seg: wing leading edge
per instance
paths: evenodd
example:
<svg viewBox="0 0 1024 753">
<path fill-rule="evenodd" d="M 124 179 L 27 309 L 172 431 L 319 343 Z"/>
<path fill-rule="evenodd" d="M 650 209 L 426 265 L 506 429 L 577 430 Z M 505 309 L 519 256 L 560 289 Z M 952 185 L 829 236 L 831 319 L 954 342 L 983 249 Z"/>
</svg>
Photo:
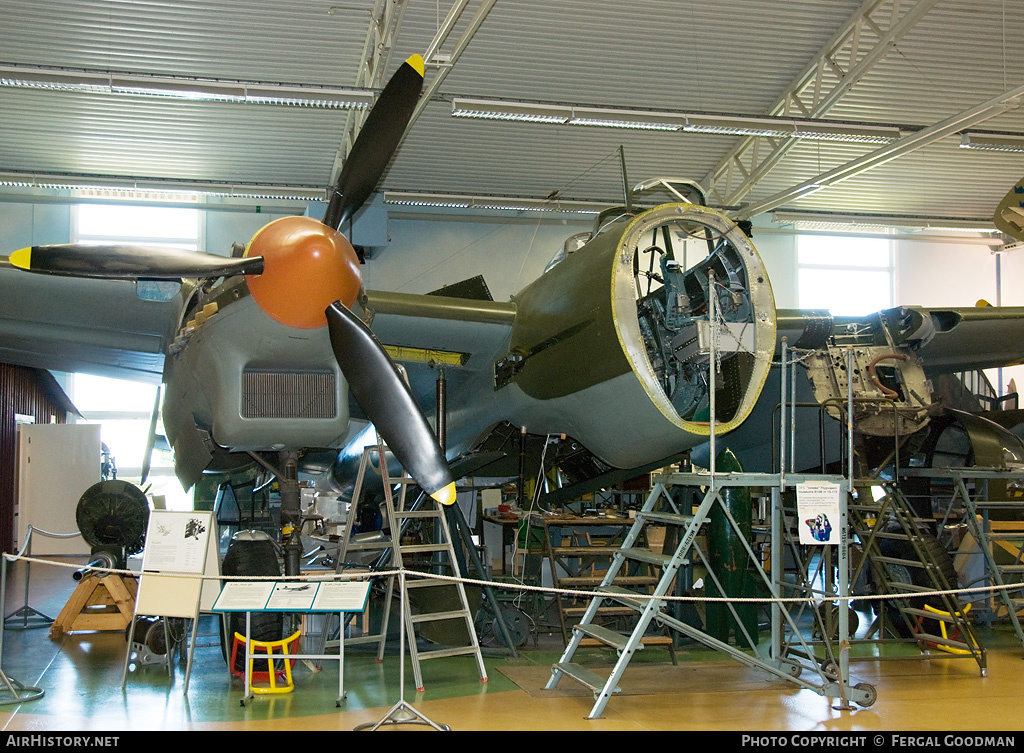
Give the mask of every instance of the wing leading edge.
<svg viewBox="0 0 1024 753">
<path fill-rule="evenodd" d="M 0 362 L 59 371 L 88 373 L 157 384 L 162 380 L 164 351 L 180 320 L 183 297 L 180 293 L 168 301 L 144 300 L 139 297 L 135 283 L 121 280 L 87 280 L 64 277 L 25 274 L 0 258 Z"/>
</svg>

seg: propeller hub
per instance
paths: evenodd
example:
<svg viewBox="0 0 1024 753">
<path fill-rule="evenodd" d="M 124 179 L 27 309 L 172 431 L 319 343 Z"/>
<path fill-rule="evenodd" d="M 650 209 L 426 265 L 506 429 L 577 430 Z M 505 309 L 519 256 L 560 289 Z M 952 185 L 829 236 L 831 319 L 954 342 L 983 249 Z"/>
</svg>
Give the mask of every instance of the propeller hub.
<svg viewBox="0 0 1024 753">
<path fill-rule="evenodd" d="M 332 302 L 341 301 L 347 308 L 353 304 L 360 292 L 361 278 L 358 258 L 349 241 L 339 232 L 312 218 L 293 216 L 272 221 L 257 232 L 244 252 L 247 257 L 260 256 L 264 258 L 264 272 L 260 275 L 247 275 L 246 280 L 253 298 L 266 314 L 285 325 L 305 329 L 326 326 L 325 310 Z"/>
</svg>

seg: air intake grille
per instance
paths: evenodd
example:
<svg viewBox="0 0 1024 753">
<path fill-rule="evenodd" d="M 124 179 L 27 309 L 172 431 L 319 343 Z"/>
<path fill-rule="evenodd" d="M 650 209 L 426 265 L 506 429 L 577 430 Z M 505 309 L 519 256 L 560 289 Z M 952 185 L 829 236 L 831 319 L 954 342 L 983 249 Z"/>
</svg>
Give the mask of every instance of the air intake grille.
<svg viewBox="0 0 1024 753">
<path fill-rule="evenodd" d="M 242 379 L 242 399 L 241 414 L 243 418 L 294 418 L 333 419 L 337 417 L 337 407 L 335 385 L 335 374 L 331 372 L 301 373 L 245 370 Z"/>
</svg>

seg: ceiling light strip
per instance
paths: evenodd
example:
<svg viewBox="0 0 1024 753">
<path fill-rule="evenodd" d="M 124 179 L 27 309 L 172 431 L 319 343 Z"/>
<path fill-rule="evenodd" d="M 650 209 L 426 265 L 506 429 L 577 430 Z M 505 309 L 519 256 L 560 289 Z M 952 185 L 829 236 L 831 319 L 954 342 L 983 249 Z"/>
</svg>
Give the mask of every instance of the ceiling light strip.
<svg viewBox="0 0 1024 753">
<path fill-rule="evenodd" d="M 645 130 L 678 131 L 730 135 L 764 136 L 774 138 L 798 138 L 884 144 L 900 139 L 901 131 L 896 126 L 744 115 L 670 112 L 587 107 L 501 100 L 454 98 L 452 102 L 452 116 L 458 117 L 523 122 L 532 122 Z"/>
<path fill-rule="evenodd" d="M 127 196 L 160 193 L 177 194 L 192 193 L 204 196 L 243 199 L 269 199 L 303 201 L 321 201 L 325 199 L 326 189 L 297 186 L 272 186 L 237 184 L 225 184 L 168 180 L 49 174 L 25 174 L 13 172 L 0 172 L 0 187 L 32 188 L 58 190 L 119 192 Z"/>
<path fill-rule="evenodd" d="M 498 211 L 567 212 L 572 213 L 595 214 L 606 208 L 606 204 L 582 201 L 537 199 L 490 196 L 481 196 L 385 191 L 383 203 L 402 206 L 466 209 L 480 209 Z"/>
<path fill-rule="evenodd" d="M 116 74 L 79 70 L 58 70 L 13 66 L 0 66 L 0 87 L 21 88 L 124 95 L 157 96 L 198 101 L 210 101 L 268 105 L 283 105 L 335 109 L 366 109 L 372 105 L 377 94 L 370 89 L 321 87 L 255 82 Z"/>
<path fill-rule="evenodd" d="M 997 134 L 974 132 L 966 132 L 962 134 L 960 145 L 961 148 L 986 151 L 1009 152 L 1019 153 L 1024 152 L 1024 134 Z"/>
</svg>

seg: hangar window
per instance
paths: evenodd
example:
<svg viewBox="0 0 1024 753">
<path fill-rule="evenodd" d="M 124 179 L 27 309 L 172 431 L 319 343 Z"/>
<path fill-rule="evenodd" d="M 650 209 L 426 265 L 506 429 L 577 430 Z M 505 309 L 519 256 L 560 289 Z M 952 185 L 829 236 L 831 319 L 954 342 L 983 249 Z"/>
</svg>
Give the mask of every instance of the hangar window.
<svg viewBox="0 0 1024 753">
<path fill-rule="evenodd" d="M 101 424 L 101 441 L 109 450 L 115 464 L 117 478 L 135 483 L 139 481 L 150 429 L 151 414 L 156 397 L 156 386 L 83 374 L 69 375 L 68 391 L 72 400 L 87 422 Z M 83 204 L 74 208 L 72 224 L 72 243 L 127 243 L 170 246 L 198 250 L 200 243 L 200 214 L 198 209 L 154 206 L 123 206 L 104 204 Z M 151 456 L 152 467 L 145 486 L 151 486 L 150 494 L 163 496 L 169 509 L 192 509 L 192 493 L 184 493 L 174 475 L 171 453 L 156 449 Z M 163 436 L 162 423 L 158 421 L 156 435 Z"/>
<path fill-rule="evenodd" d="M 894 279 L 893 246 L 891 239 L 876 237 L 849 237 L 825 235 L 798 235 L 797 240 L 798 284 L 799 308 L 826 309 L 839 316 L 865 315 L 892 306 Z"/>
</svg>

